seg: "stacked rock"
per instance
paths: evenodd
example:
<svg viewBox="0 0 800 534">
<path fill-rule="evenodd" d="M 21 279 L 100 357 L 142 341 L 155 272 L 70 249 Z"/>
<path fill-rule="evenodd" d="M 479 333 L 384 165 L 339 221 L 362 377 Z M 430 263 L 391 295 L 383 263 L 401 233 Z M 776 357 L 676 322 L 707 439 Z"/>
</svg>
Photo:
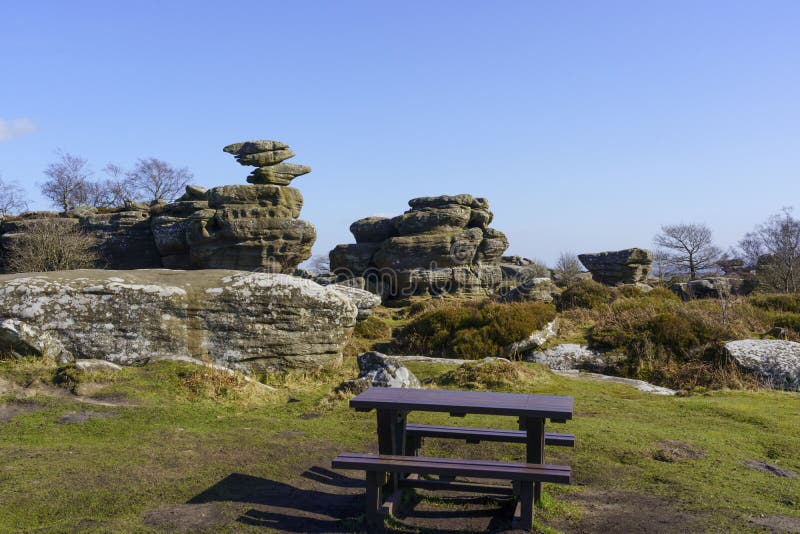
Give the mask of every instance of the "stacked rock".
<svg viewBox="0 0 800 534">
<path fill-rule="evenodd" d="M 330 252 L 330 269 L 341 279 L 364 277 L 366 288 L 388 299 L 426 293 L 434 294 L 462 292 L 491 294 L 503 280 L 499 262 L 500 258 L 509 245 L 503 232 L 489 227 L 493 217 L 486 199 L 462 195 L 417 198 L 409 201 L 410 210 L 394 218 L 370 217 L 354 222 L 350 227 L 357 244 L 339 245 Z"/>
<path fill-rule="evenodd" d="M 303 261 L 310 257 L 316 234 L 313 224 L 298 219 L 303 205 L 303 198 L 299 190 L 287 186 L 295 177 L 311 172 L 308 166 L 281 163 L 295 154 L 284 143 L 268 140 L 260 140 L 231 144 L 222 150 L 234 155 L 240 164 L 257 167 L 246 180 L 253 185 L 228 185 L 215 187 L 207 191 L 189 185 L 185 195 L 173 203 L 166 205 L 152 221 L 153 234 L 164 266 L 171 268 L 228 269 L 291 273 Z"/>
</svg>

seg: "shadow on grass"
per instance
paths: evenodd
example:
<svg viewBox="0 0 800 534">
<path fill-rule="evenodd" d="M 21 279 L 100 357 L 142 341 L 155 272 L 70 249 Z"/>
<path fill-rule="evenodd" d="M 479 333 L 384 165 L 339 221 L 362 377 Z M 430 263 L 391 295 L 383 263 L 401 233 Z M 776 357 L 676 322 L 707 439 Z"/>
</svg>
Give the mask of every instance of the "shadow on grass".
<svg viewBox="0 0 800 534">
<path fill-rule="evenodd" d="M 187 504 L 198 504 L 214 502 L 248 503 L 254 506 L 235 520 L 241 523 L 256 526 L 261 526 L 287 532 L 357 532 L 358 517 L 363 509 L 363 481 L 344 476 L 320 467 L 312 467 L 302 475 L 314 484 L 310 489 L 299 488 L 285 483 L 238 473 L 233 473 L 191 499 Z"/>
</svg>

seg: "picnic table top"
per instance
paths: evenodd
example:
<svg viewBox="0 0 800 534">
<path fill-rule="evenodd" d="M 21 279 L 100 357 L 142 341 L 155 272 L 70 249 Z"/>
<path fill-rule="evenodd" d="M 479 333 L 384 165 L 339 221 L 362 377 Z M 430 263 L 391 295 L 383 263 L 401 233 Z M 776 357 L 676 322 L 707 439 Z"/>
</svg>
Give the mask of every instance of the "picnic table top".
<svg viewBox="0 0 800 534">
<path fill-rule="evenodd" d="M 459 415 L 468 413 L 558 419 L 571 419 L 573 410 L 573 398 L 569 396 L 559 396 L 450 390 L 372 387 L 350 400 L 350 407 L 362 411 L 377 409 L 387 410 L 448 412 Z"/>
</svg>

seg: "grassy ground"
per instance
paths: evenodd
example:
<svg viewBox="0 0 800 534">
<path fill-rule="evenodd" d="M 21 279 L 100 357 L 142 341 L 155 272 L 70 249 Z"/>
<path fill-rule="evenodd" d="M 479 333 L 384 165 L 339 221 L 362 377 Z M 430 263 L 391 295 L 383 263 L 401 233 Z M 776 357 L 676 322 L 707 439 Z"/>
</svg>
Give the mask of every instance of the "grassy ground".
<svg viewBox="0 0 800 534">
<path fill-rule="evenodd" d="M 352 412 L 344 399 L 333 399 L 328 393 L 344 376 L 353 375 L 352 361 L 342 372 L 275 377 L 276 393 L 182 364 L 163 362 L 113 373 L 64 373 L 44 364 L 0 363 L 0 442 L 0 532 L 47 532 L 278 531 L 299 532 L 358 531 L 363 492 L 356 474 L 329 472 L 330 459 L 342 450 L 376 451 L 374 414 Z M 451 372 L 455 366 L 413 363 L 408 366 L 433 387 L 464 387 L 570 395 L 575 397 L 575 420 L 549 428 L 576 433 L 577 449 L 547 448 L 548 462 L 573 465 L 574 486 L 547 486 L 546 509 L 537 516 L 536 527 L 544 531 L 779 531 L 800 528 L 800 478 L 784 478 L 746 466 L 755 461 L 800 473 L 800 394 L 722 391 L 686 397 L 651 396 L 626 386 L 558 377 L 530 363 L 483 372 Z M 424 453 L 522 460 L 521 446 L 498 444 L 471 445 L 431 440 Z M 464 503 L 417 497 L 421 526 L 429 508 L 445 512 Z M 470 415 L 456 424 L 513 427 L 512 419 Z M 391 526 L 401 532 L 416 531 L 414 513 Z M 410 421 L 448 422 L 443 414 L 411 414 Z M 458 513 L 442 521 L 452 533 L 464 524 Z M 487 525 L 468 521 L 476 530 Z"/>
</svg>

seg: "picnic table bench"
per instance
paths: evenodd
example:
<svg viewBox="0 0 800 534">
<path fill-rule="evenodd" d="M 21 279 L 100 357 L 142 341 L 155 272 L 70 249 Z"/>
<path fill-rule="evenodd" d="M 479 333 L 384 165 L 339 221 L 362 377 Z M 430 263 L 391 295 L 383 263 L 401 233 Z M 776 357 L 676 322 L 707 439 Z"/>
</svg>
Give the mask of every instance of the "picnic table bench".
<svg viewBox="0 0 800 534">
<path fill-rule="evenodd" d="M 570 467 L 544 464 L 544 446 L 549 445 L 574 446 L 574 435 L 545 432 L 545 421 L 564 422 L 572 418 L 573 397 L 485 392 L 372 387 L 350 400 L 350 406 L 358 411 L 376 410 L 379 454 L 341 453 L 333 462 L 333 468 L 364 470 L 367 475 L 367 521 L 377 521 L 384 492 L 404 487 L 472 491 L 519 496 L 515 524 L 529 530 L 533 517 L 533 503 L 540 500 L 542 482 L 569 483 Z M 490 441 L 526 444 L 526 462 L 502 462 L 486 460 L 467 460 L 416 456 L 425 437 L 461 439 L 471 443 Z M 519 430 L 509 430 L 412 424 L 407 424 L 407 414 L 412 411 L 444 412 L 456 417 L 475 414 L 518 417 Z M 455 481 L 455 477 L 508 480 L 518 484 L 518 492 L 508 488 Z M 438 475 L 440 480 L 427 480 L 412 475 Z M 389 483 L 383 485 L 387 474 Z"/>
</svg>

